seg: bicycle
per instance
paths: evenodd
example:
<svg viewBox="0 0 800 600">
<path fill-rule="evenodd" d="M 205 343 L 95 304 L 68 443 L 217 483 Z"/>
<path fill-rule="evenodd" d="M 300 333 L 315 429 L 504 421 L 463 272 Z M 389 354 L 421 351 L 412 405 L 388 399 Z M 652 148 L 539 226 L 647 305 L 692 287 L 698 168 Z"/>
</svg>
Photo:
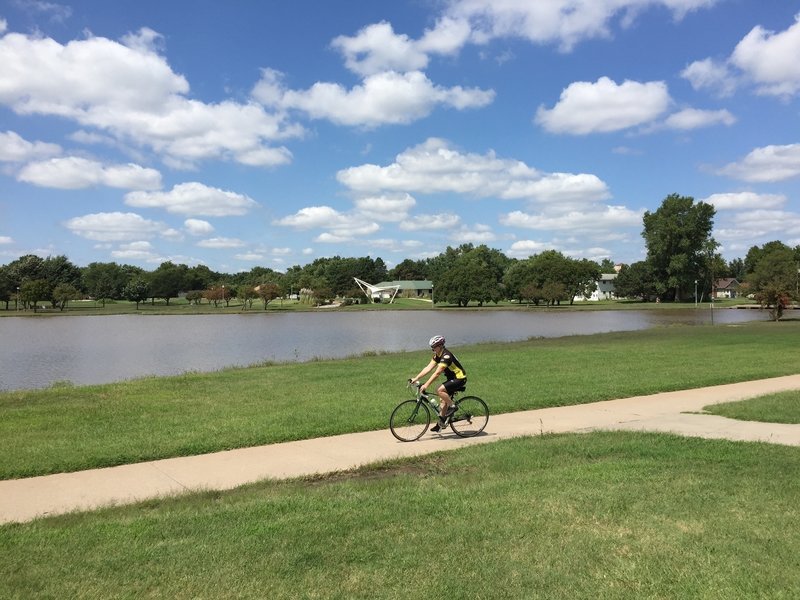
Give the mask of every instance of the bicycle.
<svg viewBox="0 0 800 600">
<path fill-rule="evenodd" d="M 423 436 L 430 426 L 433 414 L 436 420 L 439 415 L 439 396 L 422 390 L 420 382 L 413 385 L 409 380 L 408 387 L 416 387 L 416 398 L 401 402 L 393 411 L 390 417 L 390 430 L 394 437 L 401 441 L 414 441 Z M 488 407 L 482 399 L 476 396 L 464 396 L 457 400 L 458 391 L 451 396 L 456 406 L 456 411 L 447 419 L 445 427 L 449 425 L 453 432 L 460 437 L 472 437 L 481 433 L 488 423 L 489 413 Z"/>
</svg>

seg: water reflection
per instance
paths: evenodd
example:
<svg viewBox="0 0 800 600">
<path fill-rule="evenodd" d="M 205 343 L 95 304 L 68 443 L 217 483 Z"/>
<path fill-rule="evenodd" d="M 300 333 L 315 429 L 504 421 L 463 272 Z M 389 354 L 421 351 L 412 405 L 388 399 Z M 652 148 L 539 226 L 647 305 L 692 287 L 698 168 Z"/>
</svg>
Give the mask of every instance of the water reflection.
<svg viewBox="0 0 800 600">
<path fill-rule="evenodd" d="M 315 358 L 338 358 L 374 351 L 401 351 L 422 349 L 432 333 L 443 333 L 451 346 L 488 341 L 515 341 L 538 337 L 549 337 L 644 329 L 661 325 L 711 323 L 710 310 L 578 311 L 482 311 L 468 309 L 448 311 L 400 311 L 261 313 L 233 315 L 156 316 L 152 315 L 89 316 L 62 316 L 54 318 L 9 317 L 0 319 L 0 339 L 3 347 L 0 390 L 42 388 L 63 380 L 77 385 L 110 382 L 150 375 L 167 375 L 190 371 L 211 371 L 230 366 L 244 366 L 267 361 L 303 361 Z M 714 322 L 721 324 L 766 319 L 762 310 L 714 310 Z"/>
</svg>

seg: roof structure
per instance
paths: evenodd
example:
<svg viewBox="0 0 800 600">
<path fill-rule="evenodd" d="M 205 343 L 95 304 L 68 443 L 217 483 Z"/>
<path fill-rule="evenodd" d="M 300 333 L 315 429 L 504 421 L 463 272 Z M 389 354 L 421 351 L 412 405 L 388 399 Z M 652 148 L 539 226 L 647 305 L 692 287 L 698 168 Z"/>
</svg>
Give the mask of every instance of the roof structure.
<svg viewBox="0 0 800 600">
<path fill-rule="evenodd" d="M 370 284 L 358 278 L 354 277 L 355 282 L 370 300 L 374 302 L 376 295 L 379 299 L 384 292 L 391 292 L 391 297 L 388 303 L 393 303 L 393 301 L 400 289 L 400 285 L 396 284 L 378 284 L 376 285 Z"/>
</svg>

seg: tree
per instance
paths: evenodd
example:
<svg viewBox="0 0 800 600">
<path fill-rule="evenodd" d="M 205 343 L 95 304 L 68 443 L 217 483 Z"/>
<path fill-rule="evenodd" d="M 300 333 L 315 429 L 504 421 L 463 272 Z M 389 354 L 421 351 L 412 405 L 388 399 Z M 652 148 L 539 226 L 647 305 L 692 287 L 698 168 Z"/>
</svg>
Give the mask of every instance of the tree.
<svg viewBox="0 0 800 600">
<path fill-rule="evenodd" d="M 74 285 L 67 283 L 58 283 L 52 291 L 52 302 L 54 307 L 58 307 L 62 311 L 66 308 L 69 301 L 79 299 L 81 296 L 80 292 Z"/>
<path fill-rule="evenodd" d="M 531 258 L 531 266 L 534 278 L 534 282 L 543 292 L 548 284 L 561 284 L 567 290 L 573 288 L 577 294 L 575 287 L 576 271 L 573 260 L 554 250 L 547 250 Z M 551 287 L 550 297 L 558 304 L 562 299 L 567 300 L 566 294 L 556 294 Z M 599 278 L 599 268 L 597 275 Z"/>
<path fill-rule="evenodd" d="M 51 291 L 51 301 L 54 309 L 60 305 L 60 300 L 56 298 L 55 289 L 60 286 L 64 286 L 60 291 L 62 296 L 68 292 L 73 296 L 66 298 L 67 301 L 79 297 L 79 288 L 82 283 L 82 274 L 80 269 L 69 261 L 65 255 L 53 257 L 49 256 L 43 261 L 41 271 L 41 277 L 47 281 Z M 62 311 L 65 307 L 61 306 Z"/>
<path fill-rule="evenodd" d="M 526 300 L 530 303 L 531 302 L 538 306 L 540 301 L 544 298 L 544 291 L 533 283 L 526 284 L 520 289 L 519 294 L 520 301 Z"/>
<path fill-rule="evenodd" d="M 24 307 L 32 306 L 36 313 L 40 301 L 49 301 L 51 294 L 50 287 L 47 281 L 43 279 L 27 279 L 21 283 L 19 295 Z"/>
<path fill-rule="evenodd" d="M 256 289 L 258 295 L 263 302 L 265 311 L 269 302 L 282 296 L 280 287 L 275 282 L 266 282 L 259 285 Z"/>
<path fill-rule="evenodd" d="M 220 279 L 220 274 L 212 271 L 205 265 L 197 265 L 185 271 L 183 285 L 184 290 L 202 290 L 207 288 L 212 282 Z"/>
<path fill-rule="evenodd" d="M 544 285 L 541 292 L 543 298 L 547 303 L 548 306 L 554 306 L 562 300 L 566 300 L 572 297 L 563 283 L 552 281 L 547 281 Z"/>
<path fill-rule="evenodd" d="M 106 263 L 94 262 L 82 269 L 82 279 L 83 287 L 90 297 L 101 300 L 104 307 L 106 299 L 119 299 L 123 298 L 122 291 L 128 280 L 128 276 L 125 270 L 114 262 Z"/>
<path fill-rule="evenodd" d="M 252 303 L 255 298 L 259 296 L 256 290 L 252 285 L 246 284 L 242 284 L 237 287 L 237 296 L 242 302 L 242 310 L 245 310 L 245 308 L 252 308 Z"/>
<path fill-rule="evenodd" d="M 150 295 L 150 287 L 144 277 L 137 277 L 128 282 L 128 283 L 123 290 L 123 296 L 126 300 L 134 302 L 138 311 L 139 308 L 139 304 L 147 299 Z"/>
<path fill-rule="evenodd" d="M 170 261 L 166 261 L 150 274 L 150 290 L 152 298 L 163 298 L 168 306 L 171 298 L 178 296 L 183 289 L 186 266 L 182 269 Z"/>
<path fill-rule="evenodd" d="M 601 273 L 610 274 L 616 272 L 616 265 L 614 261 L 609 258 L 604 258 L 600 263 L 599 268 L 600 266 Z"/>
<path fill-rule="evenodd" d="M 424 261 L 419 260 L 415 261 L 410 259 L 405 259 L 399 263 L 387 273 L 387 279 L 395 281 L 423 280 L 428 279 L 427 267 Z"/>
<path fill-rule="evenodd" d="M 7 311 L 9 308 L 9 303 L 12 297 L 16 292 L 16 287 L 13 283 L 9 275 L 7 266 L 0 267 L 0 302 L 5 302 Z"/>
<path fill-rule="evenodd" d="M 770 317 L 776 321 L 780 319 L 792 295 L 797 295 L 798 269 L 793 250 L 786 245 L 773 243 L 765 253 L 761 253 L 760 257 L 755 265 L 752 273 L 748 276 L 747 281 L 761 305 L 770 309 Z"/>
<path fill-rule="evenodd" d="M 650 264 L 656 277 L 663 282 L 675 300 L 682 301 L 685 290 L 693 289 L 695 281 L 704 270 L 704 250 L 711 235 L 715 210 L 712 205 L 702 202 L 695 203 L 693 198 L 672 194 L 663 200 L 660 208 L 654 212 L 646 211 L 643 218 L 644 228 L 642 233 L 647 247 L 647 260 Z"/>
<path fill-rule="evenodd" d="M 505 269 L 509 261 L 499 250 L 491 249 L 484 245 L 475 247 L 471 244 L 464 244 L 455 249 L 448 247 L 445 252 L 434 258 L 431 263 L 435 289 L 434 301 L 438 303 L 443 301 L 460 306 L 467 306 L 470 301 L 477 301 L 479 305 L 489 302 L 498 302 L 502 296 L 501 283 Z"/>
<path fill-rule="evenodd" d="M 11 281 L 14 288 L 20 287 L 24 280 L 43 279 L 43 275 L 42 271 L 44 260 L 35 255 L 24 255 L 6 266 L 7 273 Z"/>
<path fill-rule="evenodd" d="M 657 279 L 649 262 L 645 261 L 640 261 L 629 265 L 623 265 L 614 282 L 615 291 L 618 297 L 627 298 L 640 298 L 646 301 L 652 298 L 660 296 L 664 291 L 664 286 Z"/>
<path fill-rule="evenodd" d="M 523 260 L 517 260 L 511 261 L 503 276 L 502 283 L 505 297 L 512 300 L 515 299 L 519 301 L 528 300 L 533 300 L 533 296 L 527 294 L 526 290 L 530 287 L 536 288 L 532 267 L 531 258 Z"/>
<path fill-rule="evenodd" d="M 600 267 L 596 262 L 585 259 L 577 260 L 568 258 L 569 267 L 566 281 L 561 282 L 565 288 L 566 298 L 572 306 L 575 297 L 582 296 L 588 298 L 597 288 L 597 282 L 600 278 L 602 272 Z"/>
</svg>

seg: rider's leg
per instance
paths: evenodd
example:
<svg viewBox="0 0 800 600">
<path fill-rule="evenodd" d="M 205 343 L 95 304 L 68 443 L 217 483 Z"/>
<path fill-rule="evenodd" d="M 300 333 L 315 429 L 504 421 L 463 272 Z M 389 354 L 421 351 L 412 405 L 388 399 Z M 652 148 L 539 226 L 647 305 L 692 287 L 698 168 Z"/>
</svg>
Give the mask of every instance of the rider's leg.
<svg viewBox="0 0 800 600">
<path fill-rule="evenodd" d="M 444 420 L 446 413 L 449 408 L 453 403 L 451 398 L 444 384 L 441 384 L 437 390 L 437 393 L 440 399 L 439 414 L 440 419 Z"/>
</svg>

